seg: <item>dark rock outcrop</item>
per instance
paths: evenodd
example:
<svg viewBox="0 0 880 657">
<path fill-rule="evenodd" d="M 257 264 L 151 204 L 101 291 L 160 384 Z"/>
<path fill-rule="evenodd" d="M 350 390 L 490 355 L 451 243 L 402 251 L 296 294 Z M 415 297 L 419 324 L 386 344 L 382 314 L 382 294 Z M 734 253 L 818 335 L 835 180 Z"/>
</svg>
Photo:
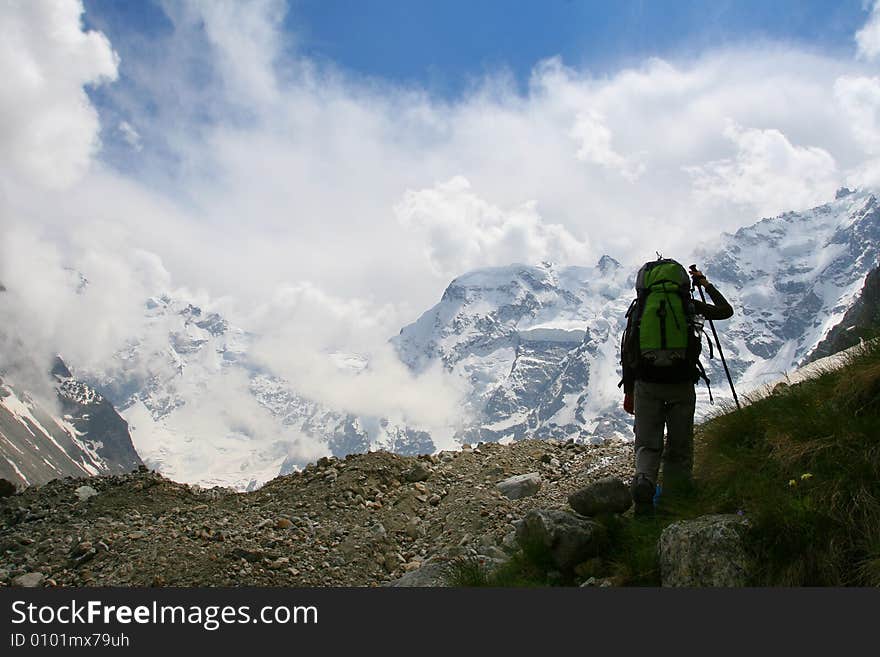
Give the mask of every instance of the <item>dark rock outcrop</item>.
<svg viewBox="0 0 880 657">
<path fill-rule="evenodd" d="M 586 516 L 593 516 L 611 513 L 620 514 L 628 510 L 632 504 L 632 497 L 629 487 L 617 477 L 605 477 L 571 494 L 568 499 L 570 506 L 579 513 Z"/>
<path fill-rule="evenodd" d="M 578 564 L 599 554 L 606 544 L 607 532 L 603 525 L 591 519 L 569 512 L 553 509 L 537 509 L 530 512 L 517 524 L 516 533 L 517 542 L 524 550 L 543 549 L 548 551 L 557 567 L 562 571 L 571 571 Z"/>
<path fill-rule="evenodd" d="M 662 583 L 665 587 L 740 587 L 749 585 L 750 562 L 743 539 L 749 524 L 747 518 L 734 514 L 702 516 L 693 520 L 676 522 L 665 528 L 661 535 L 658 546 Z"/>
</svg>

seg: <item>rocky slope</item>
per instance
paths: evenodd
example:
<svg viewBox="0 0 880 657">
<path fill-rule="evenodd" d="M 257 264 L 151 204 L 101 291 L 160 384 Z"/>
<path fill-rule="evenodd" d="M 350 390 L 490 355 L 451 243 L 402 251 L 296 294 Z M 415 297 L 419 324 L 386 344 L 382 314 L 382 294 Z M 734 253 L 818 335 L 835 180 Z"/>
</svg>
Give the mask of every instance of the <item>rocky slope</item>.
<svg viewBox="0 0 880 657">
<path fill-rule="evenodd" d="M 65 478 L 0 500 L 0 584 L 92 586 L 120 585 L 237 586 L 369 586 L 385 584 L 433 564 L 466 555 L 499 558 L 510 543 L 513 523 L 535 508 L 567 508 L 567 496 L 587 483 L 607 475 L 630 476 L 631 447 L 617 440 L 601 446 L 528 440 L 508 446 L 486 443 L 460 451 L 413 457 L 380 452 L 323 459 L 303 471 L 276 478 L 255 492 L 240 493 L 222 488 L 203 489 L 173 482 L 145 468 L 127 474 L 79 479 Z M 496 484 L 512 475 L 539 472 L 543 484 L 533 496 L 513 500 L 503 496 Z"/>
<path fill-rule="evenodd" d="M 126 423 L 118 414 L 109 401 L 89 386 L 73 377 L 62 360 L 57 358 L 52 373 L 55 398 L 43 405 L 26 391 L 0 379 L 0 476 L 20 487 L 44 483 L 58 477 L 75 477 L 128 472 L 142 463 L 133 446 Z"/>
</svg>

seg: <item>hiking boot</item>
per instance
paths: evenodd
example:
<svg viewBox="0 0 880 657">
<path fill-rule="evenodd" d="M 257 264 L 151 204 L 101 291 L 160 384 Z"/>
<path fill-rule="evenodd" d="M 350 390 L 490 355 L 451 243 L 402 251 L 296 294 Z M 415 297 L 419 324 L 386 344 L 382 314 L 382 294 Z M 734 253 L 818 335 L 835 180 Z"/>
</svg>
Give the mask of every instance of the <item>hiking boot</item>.
<svg viewBox="0 0 880 657">
<path fill-rule="evenodd" d="M 633 480 L 631 489 L 634 506 L 634 515 L 638 517 L 651 517 L 654 513 L 654 508 L 653 499 L 655 491 L 655 485 L 643 474 L 638 474 Z"/>
</svg>

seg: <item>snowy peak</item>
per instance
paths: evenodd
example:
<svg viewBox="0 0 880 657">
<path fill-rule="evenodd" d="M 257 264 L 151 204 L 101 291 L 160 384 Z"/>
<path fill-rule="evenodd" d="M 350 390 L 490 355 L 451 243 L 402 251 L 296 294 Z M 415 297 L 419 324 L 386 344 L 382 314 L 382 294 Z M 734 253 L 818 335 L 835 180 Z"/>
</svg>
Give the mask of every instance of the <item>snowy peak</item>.
<svg viewBox="0 0 880 657">
<path fill-rule="evenodd" d="M 874 195 L 866 191 L 849 192 L 828 204 L 800 213 L 785 213 L 723 237 L 719 248 L 711 253 L 699 254 L 705 270 L 739 309 L 725 333 L 734 354 L 733 369 L 746 385 L 753 386 L 772 380 L 806 360 L 826 334 L 837 324 L 855 301 L 869 271 L 876 266 L 880 233 L 880 208 Z"/>
</svg>

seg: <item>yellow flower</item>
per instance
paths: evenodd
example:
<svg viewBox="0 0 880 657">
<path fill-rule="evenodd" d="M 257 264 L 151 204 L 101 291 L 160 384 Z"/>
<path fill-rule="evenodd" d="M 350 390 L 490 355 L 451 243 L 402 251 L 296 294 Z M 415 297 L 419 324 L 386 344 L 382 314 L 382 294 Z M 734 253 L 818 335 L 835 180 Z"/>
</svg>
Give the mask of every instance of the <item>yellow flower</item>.
<svg viewBox="0 0 880 657">
<path fill-rule="evenodd" d="M 805 481 L 813 477 L 812 473 L 805 473 L 801 475 L 800 479 L 803 481 Z"/>
<path fill-rule="evenodd" d="M 793 479 L 791 479 L 790 481 L 789 479 L 788 485 L 791 487 L 796 487 L 797 485 L 797 480 Z"/>
</svg>

